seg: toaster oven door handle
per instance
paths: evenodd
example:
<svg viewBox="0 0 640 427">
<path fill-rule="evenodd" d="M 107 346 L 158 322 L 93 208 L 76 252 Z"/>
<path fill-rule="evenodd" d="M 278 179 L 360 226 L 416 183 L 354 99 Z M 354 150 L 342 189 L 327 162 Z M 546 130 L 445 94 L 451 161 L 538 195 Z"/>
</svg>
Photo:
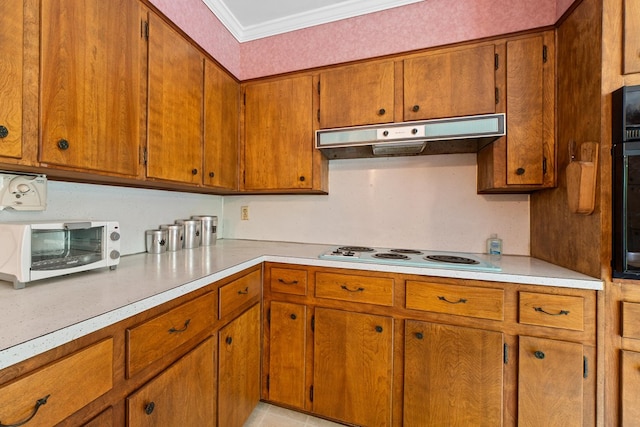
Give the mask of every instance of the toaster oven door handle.
<svg viewBox="0 0 640 427">
<path fill-rule="evenodd" d="M 74 222 L 70 223 L 66 223 L 64 224 L 64 228 L 68 230 L 85 229 L 91 228 L 91 222 Z"/>
</svg>

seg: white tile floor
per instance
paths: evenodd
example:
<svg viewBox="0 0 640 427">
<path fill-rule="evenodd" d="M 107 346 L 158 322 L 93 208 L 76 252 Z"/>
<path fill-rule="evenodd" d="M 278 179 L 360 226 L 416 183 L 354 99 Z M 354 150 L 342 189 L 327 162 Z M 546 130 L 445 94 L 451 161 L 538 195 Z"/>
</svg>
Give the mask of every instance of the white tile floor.
<svg viewBox="0 0 640 427">
<path fill-rule="evenodd" d="M 301 413 L 265 403 L 260 401 L 244 425 L 244 427 L 342 427 L 343 425 L 332 422 Z"/>
</svg>

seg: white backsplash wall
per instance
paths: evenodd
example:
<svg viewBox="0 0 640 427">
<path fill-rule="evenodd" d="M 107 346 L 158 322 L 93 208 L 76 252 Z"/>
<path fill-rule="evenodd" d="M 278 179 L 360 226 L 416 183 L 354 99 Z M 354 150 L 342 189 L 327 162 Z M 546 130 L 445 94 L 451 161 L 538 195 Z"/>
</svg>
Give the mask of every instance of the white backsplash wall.
<svg viewBox="0 0 640 427">
<path fill-rule="evenodd" d="M 223 238 L 268 240 L 315 243 L 444 250 L 482 253 L 486 251 L 486 240 L 493 232 L 503 239 L 503 253 L 517 255 L 529 255 L 529 195 L 476 195 L 476 154 L 455 154 L 409 157 L 333 160 L 329 161 L 329 195 L 284 195 L 228 196 L 224 198 L 224 217 L 222 221 Z M 240 220 L 241 206 L 249 206 L 249 221 Z"/>
<path fill-rule="evenodd" d="M 60 182 L 48 180 L 47 210 L 39 212 L 4 210 L 0 212 L 0 222 L 11 221 L 65 220 L 74 219 L 107 220 L 119 221 L 121 229 L 121 254 L 126 255 L 145 251 L 145 230 L 157 228 L 162 224 L 172 223 L 177 219 L 188 218 L 192 215 L 217 215 L 220 220 L 222 213 L 222 197 L 200 194 L 99 185 Z"/>
</svg>

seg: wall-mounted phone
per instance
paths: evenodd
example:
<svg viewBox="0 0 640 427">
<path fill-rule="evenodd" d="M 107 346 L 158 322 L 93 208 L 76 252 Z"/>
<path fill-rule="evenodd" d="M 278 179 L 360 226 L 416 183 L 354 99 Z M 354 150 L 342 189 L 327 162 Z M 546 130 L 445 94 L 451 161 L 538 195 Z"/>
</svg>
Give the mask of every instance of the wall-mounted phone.
<svg viewBox="0 0 640 427">
<path fill-rule="evenodd" d="M 47 190 L 47 180 L 45 175 L 31 174 L 17 174 L 0 172 L 0 211 L 10 207 L 15 210 L 34 211 L 46 210 Z"/>
</svg>

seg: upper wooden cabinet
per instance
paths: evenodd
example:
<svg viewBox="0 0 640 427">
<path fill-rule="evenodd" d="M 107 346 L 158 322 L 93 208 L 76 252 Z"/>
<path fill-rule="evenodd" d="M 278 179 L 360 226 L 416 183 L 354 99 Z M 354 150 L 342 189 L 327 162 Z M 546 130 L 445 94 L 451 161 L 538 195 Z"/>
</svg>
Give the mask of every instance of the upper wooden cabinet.
<svg viewBox="0 0 640 427">
<path fill-rule="evenodd" d="M 624 59 L 624 74 L 636 73 L 640 73 L 640 32 L 638 31 L 640 27 L 640 3 L 636 0 L 624 0 Z"/>
<path fill-rule="evenodd" d="M 203 117 L 203 56 L 196 47 L 153 13 L 149 13 L 148 30 L 149 34 L 148 99 L 147 177 L 193 184 L 202 183 Z"/>
<path fill-rule="evenodd" d="M 415 120 L 495 113 L 496 106 L 495 97 L 495 45 L 482 45 L 475 47 L 434 53 L 410 58 L 404 60 L 404 102 L 403 119 L 408 121 Z"/>
<path fill-rule="evenodd" d="M 3 12 L 0 16 L 0 50 L 2 54 L 0 58 L 0 94 L 1 101 L 0 106 L 0 157 L 22 158 L 22 147 L 23 135 L 22 128 L 23 110 L 22 106 L 23 90 L 23 53 L 24 13 L 23 0 L 9 0 L 3 3 Z"/>
<path fill-rule="evenodd" d="M 394 122 L 394 61 L 384 61 L 341 67 L 320 73 L 320 82 L 318 86 L 320 101 L 320 112 L 319 116 L 321 128 L 328 128 Z"/>
<path fill-rule="evenodd" d="M 143 65 L 145 43 L 140 34 L 140 24 L 144 13 L 138 2 L 127 0 L 104 1 L 96 0 L 82 1 L 52 0 L 41 2 L 41 64 L 40 111 L 41 139 L 39 159 L 43 164 L 130 176 L 138 176 L 141 133 L 141 112 L 144 106 L 142 101 L 144 72 Z"/>
<path fill-rule="evenodd" d="M 232 190 L 236 190 L 238 186 L 238 177 L 239 107 L 239 84 L 230 76 L 212 61 L 205 59 L 204 67 L 204 156 L 203 185 Z"/>
<path fill-rule="evenodd" d="M 555 161 L 555 91 L 554 87 L 555 69 L 554 32 L 546 32 L 534 36 L 512 39 L 498 46 L 498 77 L 499 111 L 506 111 L 506 136 L 482 148 L 478 154 L 478 193 L 519 191 L 529 191 L 556 186 Z"/>
<path fill-rule="evenodd" d="M 314 149 L 314 79 L 309 74 L 247 84 L 244 88 L 244 111 L 243 172 L 242 189 L 248 191 L 297 192 L 326 191 L 327 183 L 326 163 L 319 151 Z"/>
</svg>

